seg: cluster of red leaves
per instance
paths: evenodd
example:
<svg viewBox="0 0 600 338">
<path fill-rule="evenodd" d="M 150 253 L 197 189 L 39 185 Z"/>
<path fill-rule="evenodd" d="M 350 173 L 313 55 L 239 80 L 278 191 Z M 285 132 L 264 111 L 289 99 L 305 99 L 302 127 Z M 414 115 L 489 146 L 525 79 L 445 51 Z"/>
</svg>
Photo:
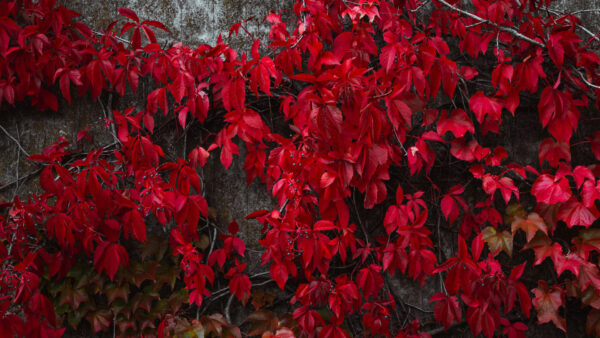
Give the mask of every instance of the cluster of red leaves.
<svg viewBox="0 0 600 338">
<path fill-rule="evenodd" d="M 88 27 L 72 20 L 77 14 L 48 1 L 5 1 L 0 4 L 0 100 L 9 104 L 28 99 L 37 109 L 59 108 L 51 87 L 56 81 L 63 97 L 70 102 L 72 86 L 96 99 L 106 90 L 123 96 L 128 86 L 135 93 L 140 76 L 152 78 L 157 86 L 147 97 L 146 106 L 113 112 L 119 146 L 112 152 L 105 147 L 82 155 L 68 153 L 65 139 L 29 159 L 43 163 L 40 182 L 44 192 L 24 202 L 16 198 L 0 225 L 0 327 L 10 335 L 50 336 L 62 334 L 49 299 L 38 291 L 40 275 L 61 279 L 80 256 L 91 258 L 97 271 L 113 278 L 120 266 L 128 266 L 129 254 L 123 245 L 129 239 L 145 242 L 147 217 L 152 216 L 170 232 L 172 253 L 182 257 L 180 265 L 191 303 L 200 306 L 217 274 L 227 263 L 230 293 L 245 304 L 252 285 L 244 270 L 245 245 L 237 236 L 237 223 L 230 224 L 229 235 L 220 235 L 223 245 L 207 255 L 196 247 L 199 220 L 209 214 L 197 168 L 205 165 L 211 153 L 220 148 L 220 160 L 227 169 L 238 152 L 238 140 L 245 144 L 247 179 L 264 181 L 281 208 L 256 212 L 247 217 L 264 224 L 262 264 L 268 264 L 271 277 L 282 290 L 293 278 L 294 330 L 298 335 L 348 337 L 344 322 L 359 315 L 365 334 L 404 337 L 422 336 L 415 321 L 401 331 L 390 324 L 396 301 L 387 290 L 386 274 L 404 273 L 423 284 L 429 276 L 440 275 L 444 285 L 432 298 L 435 318 L 447 328 L 464 317 L 474 334 L 524 337 L 525 321 L 534 305 L 539 323 L 552 322 L 560 329 L 567 330 L 560 310 L 568 294 L 590 307 L 587 331 L 600 333 L 600 274 L 597 263 L 599 231 L 593 225 L 600 215 L 595 202 L 600 197 L 599 168 L 586 162 L 572 163 L 571 145 L 582 138 L 575 133 L 586 111 L 596 112 L 600 59 L 575 32 L 579 19 L 570 15 L 556 17 L 541 9 L 537 1 L 472 1 L 470 8 L 456 1 L 436 0 L 425 23 L 416 17 L 423 3 L 413 0 L 310 0 L 296 1 L 293 9 L 296 19 L 291 34 L 281 16 L 272 12 L 266 19 L 271 25 L 269 46 L 274 56 L 260 56 L 260 41 L 255 39 L 250 55 L 239 54 L 219 40 L 215 46 L 202 45 L 194 49 L 178 44 L 165 50 L 157 44 L 153 28 L 168 31 L 159 21 L 141 21 L 133 11 L 120 8 L 125 24 L 113 23 L 97 37 Z M 184 159 L 165 163 L 162 149 L 152 141 L 157 111 L 173 115 L 184 129 L 192 117 L 204 123 L 209 113 L 221 114 L 225 124 L 208 146 L 200 144 Z M 512 160 L 507 150 L 487 135 L 503 133 L 503 121 L 520 114 L 521 97 L 525 94 L 536 97 L 539 122 L 547 136 L 538 148 L 539 169 Z M 280 89 L 281 112 L 294 134 L 290 138 L 270 130 L 260 114 L 246 105 L 246 95 L 273 95 L 274 88 Z M 441 262 L 441 249 L 431 241 L 436 216 L 458 226 L 457 253 Z M 362 193 L 364 209 L 387 206 L 382 224 L 371 233 L 349 212 L 356 193 Z M 446 191 L 431 172 L 449 160 L 459 164 L 476 184 L 458 183 Z M 543 280 L 531 291 L 522 280 L 523 274 L 549 257 L 558 282 L 550 286 Z M 386 205 L 392 169 L 406 167 L 409 174 L 430 182 L 426 190 L 407 184 L 395 186 L 395 203 Z M 500 252 L 512 256 L 514 243 L 533 251 L 536 259 L 508 265 Z M 523 194 L 536 199 L 535 212 L 528 212 L 513 205 Z M 600 131 L 586 139 L 596 160 L 600 159 Z M 483 57 L 496 61 L 489 77 L 472 60 Z M 477 204 L 466 198 L 475 184 L 482 197 Z M 558 228 L 575 229 L 575 235 L 557 240 Z M 485 91 L 468 85 L 474 79 L 490 85 Z M 285 92 L 292 80 L 303 88 L 297 93 Z M 42 231 L 55 241 L 53 246 L 43 246 Z M 468 61 L 450 59 L 457 52 L 465 53 Z M 333 262 L 354 268 L 334 271 Z M 130 32 L 131 42 L 124 43 L 119 36 Z M 524 243 L 516 233 L 525 232 Z M 439 224 L 435 234 L 440 244 Z"/>
</svg>

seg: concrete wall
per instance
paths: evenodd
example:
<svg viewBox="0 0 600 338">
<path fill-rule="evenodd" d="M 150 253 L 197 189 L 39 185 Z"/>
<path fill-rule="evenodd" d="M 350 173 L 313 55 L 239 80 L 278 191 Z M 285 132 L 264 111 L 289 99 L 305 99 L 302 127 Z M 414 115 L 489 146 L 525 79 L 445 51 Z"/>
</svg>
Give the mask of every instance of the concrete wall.
<svg viewBox="0 0 600 338">
<path fill-rule="evenodd" d="M 204 43 L 214 44 L 219 34 L 222 33 L 227 42 L 236 47 L 247 47 L 251 44 L 246 37 L 227 39 L 228 32 L 232 24 L 254 16 L 254 19 L 246 23 L 248 30 L 254 34 L 258 33 L 264 38 L 270 28 L 262 22 L 270 10 L 283 10 L 292 5 L 294 1 L 268 0 L 158 0 L 154 1 L 136 0 L 85 1 L 77 0 L 63 0 L 65 6 L 81 13 L 85 22 L 95 29 L 106 27 L 112 21 L 119 17 L 117 9 L 123 7 L 134 10 L 142 20 L 148 19 L 161 21 L 172 31 L 172 35 L 162 34 L 158 37 L 171 42 L 182 41 L 191 46 Z"/>
</svg>

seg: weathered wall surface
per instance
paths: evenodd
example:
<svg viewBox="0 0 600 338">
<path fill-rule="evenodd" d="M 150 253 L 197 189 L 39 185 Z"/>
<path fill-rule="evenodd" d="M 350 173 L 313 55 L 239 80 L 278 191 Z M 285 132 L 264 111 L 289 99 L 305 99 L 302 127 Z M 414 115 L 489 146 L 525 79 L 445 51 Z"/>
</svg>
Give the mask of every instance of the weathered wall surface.
<svg viewBox="0 0 600 338">
<path fill-rule="evenodd" d="M 73 0 L 64 0 L 65 6 L 81 13 L 85 22 L 95 29 L 100 30 L 118 17 L 118 8 L 123 7 L 135 10 L 141 20 L 149 19 L 161 21 L 172 31 L 173 35 L 159 34 L 159 38 L 169 42 L 182 41 L 192 46 L 203 43 L 214 44 L 219 34 L 222 33 L 226 43 L 230 43 L 236 47 L 249 47 L 249 41 L 240 29 L 240 38 L 227 39 L 231 24 L 253 17 L 255 18 L 246 23 L 247 29 L 253 34 L 259 33 L 259 37 L 264 37 L 268 30 L 268 26 L 262 21 L 270 10 L 282 10 L 290 7 L 293 1 L 269 0 L 160 0 L 153 1 L 133 0 L 89 1 Z"/>
<path fill-rule="evenodd" d="M 228 32 L 231 24 L 254 17 L 244 25 L 254 35 L 265 40 L 269 30 L 263 19 L 271 9 L 283 10 L 293 2 L 277 0 L 172 0 L 148 1 L 134 0 L 85 1 L 77 0 L 59 1 L 65 6 L 83 14 L 80 19 L 99 32 L 111 22 L 119 18 L 118 8 L 123 7 L 135 10 L 141 20 L 149 19 L 163 22 L 173 33 L 169 34 L 156 30 L 160 44 L 167 45 L 180 41 L 192 46 L 204 43 L 213 44 L 221 32 L 225 41 L 238 49 L 248 49 L 252 42 L 240 29 L 240 36 L 228 38 Z M 75 141 L 77 132 L 90 124 L 96 145 L 103 145 L 114 142 L 101 119 L 105 117 L 101 104 L 92 101 L 86 96 L 69 106 L 64 100 L 60 100 L 59 112 L 38 112 L 24 104 L 14 108 L 3 105 L 0 109 L 0 125 L 10 136 L 0 130 L 0 200 L 11 200 L 15 194 L 26 196 L 37 191 L 36 177 L 37 165 L 22 160 L 29 154 L 38 153 L 62 136 Z M 234 218 L 239 221 L 244 235 L 255 231 L 249 231 L 243 217 L 253 210 L 267 208 L 272 202 L 265 188 L 254 183 L 251 187 L 247 186 L 242 163 L 235 163 L 229 171 L 225 171 L 222 166 L 208 163 L 211 169 L 206 171 L 207 181 L 215 183 L 207 186 L 216 197 L 213 207 L 225 211 L 219 214 L 218 221 L 226 225 Z M 160 136 L 166 153 L 174 151 L 181 157 L 182 140 L 177 133 L 165 132 Z M 113 98 L 112 109 L 123 109 L 138 104 L 143 105 L 145 101 L 140 92 L 138 97 Z M 24 148 L 25 153 L 17 147 L 15 140 Z M 101 99 L 107 105 L 109 99 L 104 95 Z M 211 197 L 207 195 L 208 202 L 213 202 Z M 258 244 L 254 238 L 252 246 Z"/>
</svg>

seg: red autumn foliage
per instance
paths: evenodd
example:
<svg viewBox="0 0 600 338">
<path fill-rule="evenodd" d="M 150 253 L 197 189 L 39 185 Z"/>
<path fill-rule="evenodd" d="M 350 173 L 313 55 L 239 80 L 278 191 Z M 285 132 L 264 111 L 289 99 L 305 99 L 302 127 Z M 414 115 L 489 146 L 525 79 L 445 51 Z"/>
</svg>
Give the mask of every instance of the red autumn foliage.
<svg viewBox="0 0 600 338">
<path fill-rule="evenodd" d="M 532 306 L 538 323 L 550 322 L 566 332 L 565 297 L 580 302 L 587 317 L 587 332 L 599 332 L 600 273 L 598 269 L 600 173 L 594 161 L 600 158 L 600 133 L 592 131 L 600 93 L 600 58 L 592 48 L 596 36 L 586 41 L 578 34 L 579 18 L 546 10 L 551 0 L 433 1 L 426 19 L 419 15 L 426 3 L 418 0 L 296 0 L 291 26 L 273 11 L 266 19 L 271 25 L 268 43 L 252 37 L 241 22 L 231 28 L 229 35 L 243 28 L 253 40 L 250 56 L 234 51 L 219 38 L 215 45 L 160 47 L 154 30 L 170 31 L 159 21 L 141 20 L 132 9 L 119 8 L 120 19 L 98 34 L 75 20 L 78 14 L 50 0 L 10 0 L 0 2 L 0 108 L 26 101 L 39 110 L 59 110 L 58 94 L 71 104 L 74 92 L 97 100 L 105 93 L 122 96 L 129 90 L 135 93 L 141 79 L 151 79 L 156 86 L 140 106 L 111 111 L 116 143 L 81 154 L 63 138 L 28 160 L 39 162 L 41 193 L 6 203 L 0 221 L 0 336 L 62 336 L 65 324 L 56 318 L 55 307 L 70 305 L 75 312 L 90 298 L 79 289 L 60 289 L 60 300 L 52 300 L 46 285 L 66 279 L 82 261 L 95 268 L 94 278 L 108 277 L 111 283 L 131 262 L 133 242 L 148 243 L 148 224 L 158 222 L 169 236 L 169 251 L 176 261 L 189 306 L 200 306 L 227 293 L 245 306 L 250 298 L 257 311 L 248 317 L 252 334 L 280 337 L 348 337 L 354 334 L 427 338 L 416 319 L 397 317 L 404 305 L 390 290 L 389 279 L 403 273 L 423 285 L 430 279 L 442 281 L 430 299 L 435 319 L 446 330 L 465 321 L 474 335 L 524 337 Z M 201 224 L 212 218 L 199 170 L 214 156 L 228 169 L 240 152 L 239 144 L 245 145 L 247 181 L 261 180 L 280 207 L 251 213 L 247 218 L 263 225 L 261 262 L 279 288 L 293 294 L 287 319 L 259 309 L 265 301 L 253 293 L 253 277 L 246 274 L 246 244 L 237 236 L 239 225 L 232 221 L 226 234 L 207 236 Z M 186 129 L 194 119 L 203 124 L 216 119 L 222 124 L 184 157 L 171 162 L 154 139 L 159 110 Z M 507 141 L 507 129 L 522 116 L 532 116 L 540 123 L 525 130 L 539 130 L 539 149 L 526 164 Z M 118 324 L 121 335 L 129 329 L 169 336 L 184 315 L 174 310 L 155 322 L 147 317 L 138 323 Z M 194 319 L 190 327 L 219 335 L 242 336 L 227 312 Z M 250 96 L 275 98 L 286 128 L 277 128 L 246 101 Z M 117 309 L 90 311 L 86 316 L 94 332 L 117 327 Z M 129 298 L 129 287 L 106 290 L 110 303 Z M 147 293 L 131 302 L 149 313 L 156 293 Z M 160 279 L 151 265 L 134 279 L 138 289 L 146 279 Z M 549 269 L 547 279 L 532 274 L 543 262 Z M 87 129 L 78 134 L 77 142 L 91 139 Z M 215 291 L 218 280 L 227 280 L 228 289 Z M 367 222 L 362 216 L 370 210 L 381 212 Z M 442 240 L 458 250 L 443 250 Z"/>
</svg>

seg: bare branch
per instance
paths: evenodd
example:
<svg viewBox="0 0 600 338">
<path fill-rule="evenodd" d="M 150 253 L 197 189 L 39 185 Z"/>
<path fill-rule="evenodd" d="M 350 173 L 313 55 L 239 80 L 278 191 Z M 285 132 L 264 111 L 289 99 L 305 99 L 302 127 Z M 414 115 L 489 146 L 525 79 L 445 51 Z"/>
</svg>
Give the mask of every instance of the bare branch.
<svg viewBox="0 0 600 338">
<path fill-rule="evenodd" d="M 230 309 L 234 296 L 234 294 L 232 293 L 229 298 L 227 302 L 226 306 L 224 310 L 224 314 L 226 319 L 229 324 L 232 324 L 230 313 Z"/>
<path fill-rule="evenodd" d="M 588 29 L 584 26 L 579 24 L 576 24 L 576 26 L 587 34 L 591 36 L 594 40 L 599 41 L 600 41 L 600 38 L 594 33 Z M 549 12 L 554 14 L 557 15 L 564 15 L 567 13 L 562 13 L 556 10 L 550 9 L 548 9 Z M 587 11 L 588 10 L 584 10 L 582 11 L 577 11 L 570 14 L 574 14 Z"/>
<path fill-rule="evenodd" d="M 23 148 L 18 140 L 14 137 L 1 125 L 0 124 L 0 129 L 13 141 L 14 141 L 20 150 L 28 157 L 30 156 L 28 152 Z"/>
<path fill-rule="evenodd" d="M 418 11 L 423 7 L 430 1 L 428 0 L 426 0 L 417 7 L 414 9 L 410 9 L 409 11 L 413 13 Z"/>
<path fill-rule="evenodd" d="M 12 198 L 13 201 L 17 195 L 19 188 L 19 174 L 20 158 L 21 152 L 17 150 L 16 172 L 15 189 Z M 17 134 L 17 138 L 21 139 L 20 138 L 20 134 L 19 130 L 18 125 L 16 122 L 15 125 Z"/>
<path fill-rule="evenodd" d="M 594 84 L 588 81 L 585 77 L 579 70 L 575 69 L 574 69 L 577 74 L 578 74 L 580 78 L 584 83 L 590 87 L 594 88 L 595 89 L 600 89 L 600 86 Z"/>
<path fill-rule="evenodd" d="M 592 9 L 584 9 L 576 11 L 575 11 L 569 14 L 575 15 L 580 13 L 591 12 L 600 12 L 600 8 L 594 8 Z"/>
<path fill-rule="evenodd" d="M 116 36 L 112 36 L 112 37 L 121 42 L 129 44 L 131 43 L 130 41 L 115 35 Z M 93 31 L 91 32 L 99 36 L 105 36 L 106 34 L 97 31 Z"/>
<path fill-rule="evenodd" d="M 98 102 L 99 102 L 105 117 L 105 118 L 109 120 L 110 124 L 111 131 L 110 132 L 112 135 L 114 140 L 116 144 L 121 144 L 120 140 L 118 139 L 114 118 L 112 112 L 112 93 L 110 93 L 109 96 L 107 106 L 103 104 L 101 99 L 99 97 Z"/>
<path fill-rule="evenodd" d="M 503 26 L 500 26 L 495 23 L 488 20 L 482 18 L 474 14 L 456 7 L 450 4 L 444 0 L 437 0 L 442 4 L 452 10 L 458 13 L 476 20 L 483 24 L 487 24 L 494 27 L 499 30 L 510 34 L 517 38 L 535 45 L 540 47 L 545 48 L 545 45 L 541 42 L 533 39 L 522 34 L 515 29 Z"/>
<path fill-rule="evenodd" d="M 16 184 L 19 184 L 20 182 L 32 177 L 38 174 L 42 171 L 43 167 L 42 167 L 24 176 L 22 176 L 15 180 L 2 186 L 0 186 L 0 191 L 3 191 Z"/>
</svg>

